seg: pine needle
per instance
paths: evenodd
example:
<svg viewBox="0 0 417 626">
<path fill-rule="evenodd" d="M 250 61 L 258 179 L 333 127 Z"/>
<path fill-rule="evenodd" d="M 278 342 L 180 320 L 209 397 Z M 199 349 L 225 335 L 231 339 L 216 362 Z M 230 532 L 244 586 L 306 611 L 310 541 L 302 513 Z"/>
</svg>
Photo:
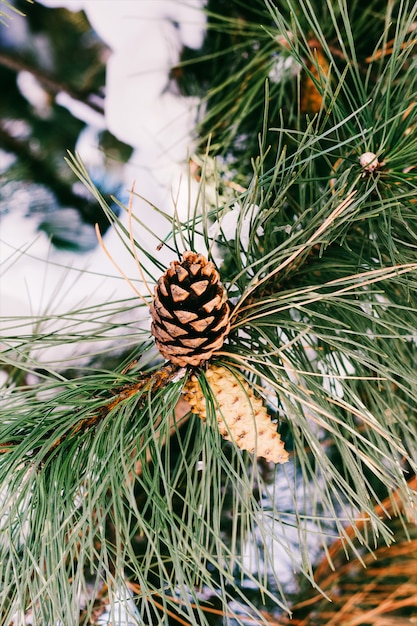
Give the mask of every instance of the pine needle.
<svg viewBox="0 0 417 626">
<path fill-rule="evenodd" d="M 96 223 L 95 228 L 96 234 L 101 248 L 119 273 L 129 285 L 142 302 L 147 306 L 149 306 L 149 302 L 137 289 L 110 253 L 105 245 L 100 232 L 99 225 Z"/>
</svg>

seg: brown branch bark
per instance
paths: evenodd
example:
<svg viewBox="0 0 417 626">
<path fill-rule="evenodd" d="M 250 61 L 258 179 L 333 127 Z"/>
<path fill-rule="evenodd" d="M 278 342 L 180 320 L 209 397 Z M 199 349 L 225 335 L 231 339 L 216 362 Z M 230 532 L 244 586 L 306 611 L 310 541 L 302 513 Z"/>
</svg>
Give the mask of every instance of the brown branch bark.
<svg viewBox="0 0 417 626">
<path fill-rule="evenodd" d="M 31 146 L 31 138 L 25 139 L 16 138 L 8 131 L 7 126 L 0 121 L 0 147 L 16 156 L 26 166 L 29 179 L 50 189 L 61 206 L 70 206 L 78 210 L 85 221 L 92 224 L 99 223 L 101 231 L 104 232 L 108 229 L 108 221 L 106 217 L 97 212 L 97 203 L 73 192 L 69 183 L 60 179 L 53 167 L 51 167 L 49 159 L 33 150 Z"/>
<path fill-rule="evenodd" d="M 21 71 L 26 71 L 32 74 L 43 88 L 48 92 L 55 95 L 62 92 L 81 102 L 102 115 L 104 115 L 104 106 L 100 100 L 103 100 L 99 94 L 91 93 L 87 93 L 81 90 L 77 90 L 64 83 L 37 67 L 14 55 L 10 55 L 4 52 L 0 52 L 0 65 L 9 69 L 17 73 Z"/>
</svg>

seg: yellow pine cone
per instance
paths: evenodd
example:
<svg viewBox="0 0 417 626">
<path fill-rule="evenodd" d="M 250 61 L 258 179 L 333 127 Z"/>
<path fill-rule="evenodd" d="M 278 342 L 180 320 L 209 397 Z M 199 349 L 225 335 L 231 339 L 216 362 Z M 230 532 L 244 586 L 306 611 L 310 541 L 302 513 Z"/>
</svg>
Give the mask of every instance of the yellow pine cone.
<svg viewBox="0 0 417 626">
<path fill-rule="evenodd" d="M 252 389 L 244 379 L 223 366 L 209 365 L 205 375 L 212 392 L 219 431 L 225 439 L 234 441 L 239 448 L 248 451 L 275 463 L 284 463 L 288 461 L 288 453 L 284 450 L 284 445 L 261 400 L 255 396 Z M 206 401 L 196 376 L 192 375 L 185 385 L 183 393 L 184 397 L 191 407 L 192 412 L 205 419 L 207 415 Z"/>
</svg>

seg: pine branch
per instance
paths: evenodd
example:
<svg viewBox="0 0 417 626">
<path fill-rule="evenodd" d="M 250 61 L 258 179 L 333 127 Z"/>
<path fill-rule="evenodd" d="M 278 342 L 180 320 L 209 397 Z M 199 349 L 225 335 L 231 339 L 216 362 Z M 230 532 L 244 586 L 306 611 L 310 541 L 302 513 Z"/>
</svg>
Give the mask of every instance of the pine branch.
<svg viewBox="0 0 417 626">
<path fill-rule="evenodd" d="M 104 115 L 104 107 L 101 96 L 96 93 L 92 93 L 87 90 L 78 90 L 50 75 L 44 70 L 29 63 L 22 58 L 17 57 L 16 54 L 10 55 L 4 51 L 0 53 L 0 65 L 9 69 L 17 73 L 24 71 L 29 72 L 47 92 L 53 94 L 66 93 L 72 98 L 84 104 L 99 114 Z"/>
<path fill-rule="evenodd" d="M 28 176 L 34 183 L 43 184 L 52 191 L 61 205 L 77 208 L 87 220 L 92 221 L 94 215 L 96 215 L 96 205 L 91 201 L 73 192 L 70 185 L 65 181 L 60 178 L 55 169 L 48 161 L 47 157 L 38 154 L 31 145 L 31 139 L 19 139 L 8 132 L 7 125 L 0 123 L 0 146 L 5 150 L 15 155 L 27 169 Z M 101 221 L 104 228 L 108 221 Z"/>
<path fill-rule="evenodd" d="M 107 303 L 59 316 L 67 330 L 54 334 L 55 341 L 94 342 L 96 356 L 106 352 L 100 343 L 119 330 L 113 313 L 132 313 L 128 341 L 137 346 L 137 307 L 145 304 L 143 336 L 147 353 L 139 373 L 120 364 L 108 371 L 81 364 L 77 380 L 67 379 L 59 368 L 37 362 L 36 349 L 50 347 L 50 334 L 41 326 L 56 320 L 43 316 L 33 334 L 19 338 L 20 320 L 10 321 L 11 335 L 3 358 L 5 366 L 29 373 L 21 387 L 11 378 L 0 407 L 0 440 L 5 453 L 0 456 L 1 499 L 3 584 L 0 593 L 3 623 L 10 623 L 17 611 L 32 611 L 34 621 L 78 625 L 80 616 L 91 622 L 96 598 L 116 606 L 115 593 L 136 594 L 132 621 L 152 623 L 173 618 L 191 624 L 210 624 L 207 596 L 218 615 L 239 624 L 284 622 L 290 606 L 280 567 L 284 559 L 315 589 L 320 582 L 314 573 L 311 541 L 331 559 L 333 538 L 359 563 L 366 563 L 376 546 L 390 545 L 397 536 L 389 516 L 395 512 L 401 525 L 416 505 L 415 483 L 407 479 L 417 472 L 415 362 L 416 358 L 417 284 L 414 156 L 416 152 L 414 26 L 416 6 L 396 1 L 385 16 L 375 3 L 348 11 L 344 3 L 262 3 L 253 8 L 238 4 L 239 19 L 217 18 L 220 34 L 236 39 L 206 58 L 220 70 L 207 97 L 207 114 L 201 129 L 212 127 L 215 139 L 199 163 L 200 192 L 186 220 L 165 213 L 167 232 L 153 234 L 158 248 L 153 255 L 139 243 L 134 229 L 152 230 L 151 223 L 134 213 L 135 190 L 126 208 L 127 224 L 111 210 L 77 155 L 67 162 L 93 196 L 137 265 L 141 284 L 158 284 L 155 292 L 128 303 Z M 264 442 L 265 434 L 286 446 L 282 465 Z M 273 68 L 288 59 L 294 72 L 283 72 L 273 85 Z M 173 253 L 168 269 L 157 256 L 161 245 Z M 161 364 L 156 350 L 150 348 L 152 336 L 168 363 Z M 216 151 L 225 157 L 217 170 L 210 156 Z M 260 449 L 275 462 L 267 464 L 255 455 Z M 303 96 L 316 113 L 304 115 Z M 216 63 L 223 57 L 231 60 L 223 69 Z M 253 9 L 262 20 L 248 20 Z"/>
</svg>

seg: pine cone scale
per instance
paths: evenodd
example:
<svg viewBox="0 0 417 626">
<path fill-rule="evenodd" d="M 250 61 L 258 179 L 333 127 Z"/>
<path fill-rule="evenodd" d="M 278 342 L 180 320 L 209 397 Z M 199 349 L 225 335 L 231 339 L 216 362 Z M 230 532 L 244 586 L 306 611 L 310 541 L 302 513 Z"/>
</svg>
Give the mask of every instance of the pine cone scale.
<svg viewBox="0 0 417 626">
<path fill-rule="evenodd" d="M 173 284 L 170 288 L 172 299 L 175 303 L 182 302 L 186 300 L 189 296 L 189 292 L 185 289 L 182 288 L 177 285 Z"/>
<path fill-rule="evenodd" d="M 211 313 L 214 309 L 218 310 L 221 306 L 223 304 L 222 299 L 219 295 L 216 295 L 215 297 L 208 302 L 203 305 L 202 307 L 206 313 Z"/>
<path fill-rule="evenodd" d="M 178 264 L 175 268 L 175 269 L 179 282 L 183 282 L 188 276 L 189 275 L 186 269 L 179 265 Z"/>
<path fill-rule="evenodd" d="M 197 337 L 195 338 L 190 338 L 188 339 L 184 338 L 181 342 L 184 346 L 192 348 L 196 348 L 202 345 L 206 340 L 204 337 Z"/>
<path fill-rule="evenodd" d="M 175 324 L 165 321 L 163 325 L 168 334 L 171 338 L 174 338 L 182 336 L 187 335 L 187 330 L 184 328 Z"/>
<path fill-rule="evenodd" d="M 190 266 L 190 273 L 194 276 L 196 276 L 201 269 L 201 266 L 197 263 L 192 263 Z"/>
<path fill-rule="evenodd" d="M 206 290 L 209 284 L 209 281 L 205 280 L 203 281 L 199 281 L 195 283 L 190 286 L 193 291 L 197 296 L 201 296 Z"/>
<path fill-rule="evenodd" d="M 159 279 L 158 284 L 158 286 L 163 296 L 168 297 L 169 294 L 168 293 L 167 289 L 163 280 Z"/>
<path fill-rule="evenodd" d="M 173 313 L 177 319 L 181 324 L 186 324 L 197 319 L 198 319 L 198 314 L 193 312 L 182 310 L 174 310 Z"/>
<path fill-rule="evenodd" d="M 220 321 L 217 326 L 212 327 L 210 331 L 218 333 L 217 332 L 221 331 L 222 328 L 224 328 L 226 323 L 225 320 L 220 320 Z"/>
<path fill-rule="evenodd" d="M 164 307 L 160 301 L 156 302 L 155 303 L 155 308 L 159 319 L 161 319 L 161 317 L 169 319 L 174 319 L 174 316 Z"/>
<path fill-rule="evenodd" d="M 203 319 L 199 319 L 195 322 L 191 322 L 190 325 L 192 329 L 199 333 L 205 332 L 215 319 L 214 315 Z"/>
</svg>

